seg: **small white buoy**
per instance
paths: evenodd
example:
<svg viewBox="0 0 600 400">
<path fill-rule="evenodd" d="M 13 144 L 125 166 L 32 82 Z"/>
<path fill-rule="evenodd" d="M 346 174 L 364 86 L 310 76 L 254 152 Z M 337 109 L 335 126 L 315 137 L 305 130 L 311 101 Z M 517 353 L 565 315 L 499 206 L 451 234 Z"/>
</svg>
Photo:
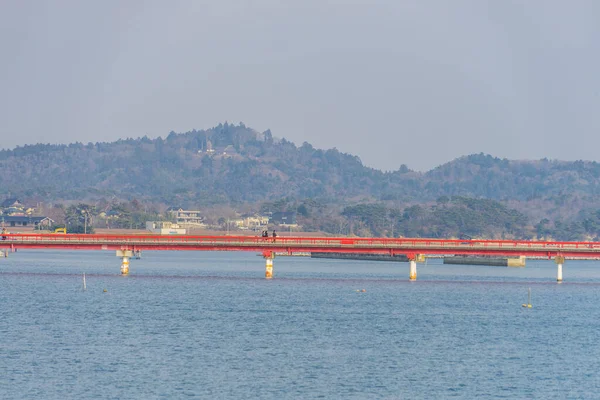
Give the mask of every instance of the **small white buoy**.
<svg viewBox="0 0 600 400">
<path fill-rule="evenodd" d="M 85 272 L 83 275 L 83 290 L 85 291 L 87 289 L 86 285 L 86 281 Z"/>
<path fill-rule="evenodd" d="M 522 304 L 522 307 L 527 308 L 532 308 L 531 299 L 531 288 L 528 288 L 528 303 L 526 304 Z"/>
</svg>

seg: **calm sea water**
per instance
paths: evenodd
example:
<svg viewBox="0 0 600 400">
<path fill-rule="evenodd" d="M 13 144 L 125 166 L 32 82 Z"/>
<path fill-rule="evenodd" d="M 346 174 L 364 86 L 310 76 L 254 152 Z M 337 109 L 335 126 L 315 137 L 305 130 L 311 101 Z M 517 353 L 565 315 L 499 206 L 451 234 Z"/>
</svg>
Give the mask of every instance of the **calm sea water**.
<svg viewBox="0 0 600 400">
<path fill-rule="evenodd" d="M 418 267 L 418 282 L 408 282 L 408 264 L 276 257 L 274 280 L 264 280 L 264 260 L 254 254 L 185 252 L 145 252 L 143 259 L 131 261 L 131 276 L 118 276 L 120 261 L 110 252 L 19 251 L 0 261 L 0 399 L 121 399 L 230 398 L 234 399 L 335 398 L 432 399 L 455 398 L 600 398 L 600 262 L 566 261 L 563 284 L 555 284 L 556 267 L 552 261 L 529 261 L 526 269 L 446 265 L 434 260 Z M 533 309 L 522 309 L 529 287 L 532 292 Z M 82 291 L 82 273 L 87 276 L 87 291 Z"/>
</svg>

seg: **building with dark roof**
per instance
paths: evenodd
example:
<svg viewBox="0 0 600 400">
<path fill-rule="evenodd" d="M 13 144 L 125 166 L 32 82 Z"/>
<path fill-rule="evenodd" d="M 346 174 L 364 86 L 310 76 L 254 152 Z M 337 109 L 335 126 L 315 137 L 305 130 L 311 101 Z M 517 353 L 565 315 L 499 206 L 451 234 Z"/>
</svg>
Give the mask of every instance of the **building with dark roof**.
<svg viewBox="0 0 600 400">
<path fill-rule="evenodd" d="M 0 205 L 1 208 L 17 207 L 15 208 L 22 208 L 25 206 L 16 198 L 9 198 L 5 200 Z"/>
<path fill-rule="evenodd" d="M 43 216 L 30 216 L 25 215 L 21 216 L 0 216 L 0 223 L 2 223 L 2 226 L 19 227 L 32 226 L 36 227 L 40 226 L 44 226 L 48 227 L 54 224 L 53 220 L 47 217 Z"/>
<path fill-rule="evenodd" d="M 296 212 L 274 212 L 270 218 L 270 223 L 285 225 L 295 225 L 297 224 L 296 219 Z"/>
</svg>

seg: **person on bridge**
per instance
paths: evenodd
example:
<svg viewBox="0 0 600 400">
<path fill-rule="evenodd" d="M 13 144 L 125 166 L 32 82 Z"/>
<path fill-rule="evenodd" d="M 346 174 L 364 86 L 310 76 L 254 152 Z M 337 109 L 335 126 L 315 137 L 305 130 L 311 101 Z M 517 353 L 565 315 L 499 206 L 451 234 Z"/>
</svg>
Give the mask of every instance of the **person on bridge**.
<svg viewBox="0 0 600 400">
<path fill-rule="evenodd" d="M 6 240 L 7 239 L 6 232 L 7 234 L 6 228 L 2 228 L 2 240 Z"/>
<path fill-rule="evenodd" d="M 275 230 L 274 229 L 272 234 L 273 240 L 273 242 L 275 242 L 277 235 Z"/>
</svg>

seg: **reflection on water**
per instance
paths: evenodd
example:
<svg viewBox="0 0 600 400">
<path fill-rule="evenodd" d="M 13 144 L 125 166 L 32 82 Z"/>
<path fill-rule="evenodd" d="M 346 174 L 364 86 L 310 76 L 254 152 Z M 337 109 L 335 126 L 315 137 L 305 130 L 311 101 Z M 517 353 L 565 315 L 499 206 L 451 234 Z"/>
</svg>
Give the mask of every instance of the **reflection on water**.
<svg viewBox="0 0 600 400">
<path fill-rule="evenodd" d="M 130 277 L 118 276 L 120 263 L 113 252 L 90 252 L 20 251 L 0 261 L 0 399 L 61 398 L 318 398 L 445 398 L 449 397 L 562 398 L 594 398 L 598 394 L 599 334 L 600 269 L 596 261 L 567 262 L 564 267 L 564 283 L 556 285 L 556 265 L 551 261 L 529 261 L 525 269 L 448 265 L 434 259 L 418 266 L 418 282 L 408 282 L 408 264 L 276 257 L 273 281 L 264 280 L 264 260 L 254 254 L 183 252 L 144 252 L 142 260 L 132 260 Z M 522 309 L 530 286 L 533 309 Z M 86 273 L 87 291 L 82 290 L 82 273 Z"/>
</svg>

